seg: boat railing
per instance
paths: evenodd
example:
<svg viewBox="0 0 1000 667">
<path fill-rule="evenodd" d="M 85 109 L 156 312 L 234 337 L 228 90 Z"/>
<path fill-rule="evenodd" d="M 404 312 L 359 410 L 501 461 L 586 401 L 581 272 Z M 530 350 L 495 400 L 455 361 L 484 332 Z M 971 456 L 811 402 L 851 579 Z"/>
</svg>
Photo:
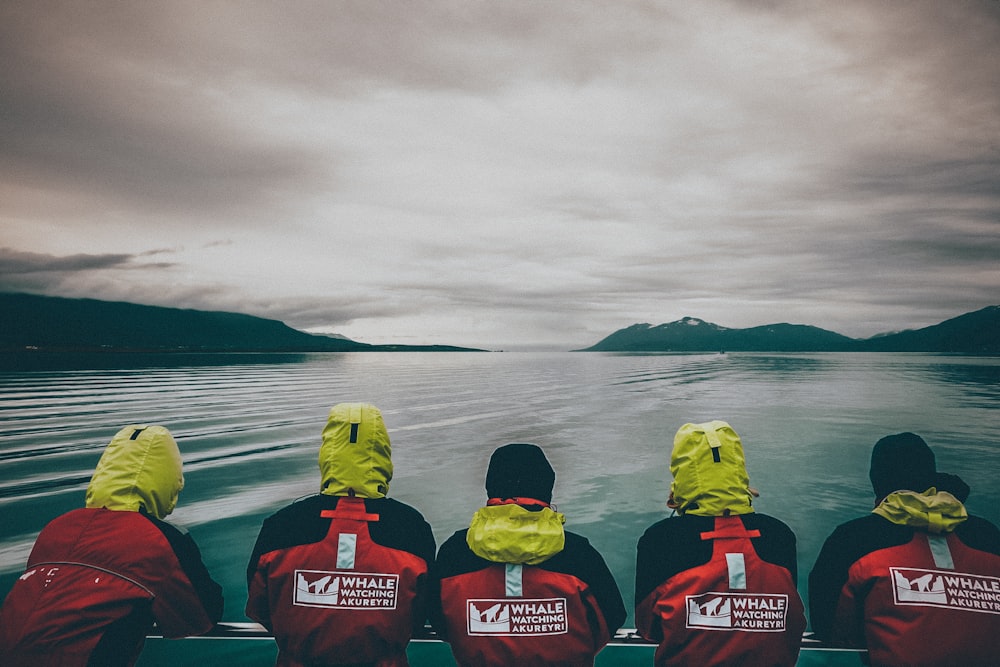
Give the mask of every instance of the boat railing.
<svg viewBox="0 0 1000 667">
<path fill-rule="evenodd" d="M 208 632 L 193 639 L 246 639 L 273 640 L 272 634 L 260 624 L 252 622 L 221 622 Z M 608 645 L 613 646 L 652 646 L 653 643 L 641 637 L 635 628 L 624 628 L 617 631 Z M 862 653 L 865 649 L 835 646 L 820 641 L 810 632 L 805 632 L 802 638 L 801 650 L 810 651 L 836 651 Z M 420 642 L 439 642 L 443 641 L 429 624 L 422 631 L 415 634 L 411 641 Z M 162 638 L 162 634 L 156 628 L 149 634 L 149 638 Z"/>
</svg>

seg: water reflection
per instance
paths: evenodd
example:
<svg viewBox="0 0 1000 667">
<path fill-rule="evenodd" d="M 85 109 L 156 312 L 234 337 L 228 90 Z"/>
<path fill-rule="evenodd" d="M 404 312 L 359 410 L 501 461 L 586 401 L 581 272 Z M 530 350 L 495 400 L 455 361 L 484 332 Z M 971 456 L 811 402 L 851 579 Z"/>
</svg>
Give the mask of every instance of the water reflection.
<svg viewBox="0 0 1000 667">
<path fill-rule="evenodd" d="M 672 434 L 685 422 L 724 419 L 744 438 L 751 481 L 762 491 L 756 507 L 787 522 L 799 537 L 800 571 L 807 571 L 832 526 L 871 510 L 866 466 L 872 445 L 882 435 L 908 430 L 922 434 L 937 452 L 941 469 L 961 475 L 972 487 L 969 510 L 1000 523 L 1000 488 L 995 479 L 1000 457 L 992 426 L 1000 404 L 1000 359 L 886 354 L 797 354 L 735 353 L 704 355 L 474 353 L 323 353 L 302 355 L 171 355 L 99 365 L 86 358 L 67 370 L 0 371 L 0 596 L 22 568 L 35 534 L 50 518 L 83 504 L 83 489 L 106 443 L 121 425 L 138 422 L 165 423 L 176 436 L 185 460 L 186 485 L 173 518 L 188 526 L 227 592 L 226 620 L 243 620 L 246 560 L 261 521 L 272 511 L 319 488 L 317 457 L 321 430 L 330 406 L 343 401 L 370 401 L 382 408 L 393 443 L 396 473 L 389 494 L 420 509 L 432 524 L 438 542 L 468 523 L 473 511 L 485 501 L 484 478 L 490 452 L 508 442 L 535 442 L 545 449 L 556 470 L 555 502 L 566 512 L 570 528 L 588 537 L 606 556 L 630 605 L 635 542 L 648 525 L 665 516 Z"/>
<path fill-rule="evenodd" d="M 1000 366 L 983 364 L 953 363 L 949 364 L 933 364 L 928 367 L 928 373 L 938 382 L 961 392 L 967 400 L 974 401 L 977 406 L 984 407 L 995 405 L 1000 397 Z"/>
<path fill-rule="evenodd" d="M 801 354 L 784 354 L 776 355 L 760 353 L 752 353 L 739 355 L 728 355 L 733 370 L 737 370 L 750 374 L 760 373 L 783 380 L 788 378 L 805 377 L 831 369 L 838 365 L 844 355 L 828 354 L 821 355 Z"/>
</svg>

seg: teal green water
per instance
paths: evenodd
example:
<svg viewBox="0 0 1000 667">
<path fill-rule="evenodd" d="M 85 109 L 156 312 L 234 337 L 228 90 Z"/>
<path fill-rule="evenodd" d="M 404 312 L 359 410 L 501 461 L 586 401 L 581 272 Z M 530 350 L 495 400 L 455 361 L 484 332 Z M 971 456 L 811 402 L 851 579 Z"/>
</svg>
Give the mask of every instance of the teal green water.
<svg viewBox="0 0 1000 667">
<path fill-rule="evenodd" d="M 329 406 L 342 401 L 369 401 L 382 408 L 394 447 L 395 474 L 389 495 L 418 507 L 432 524 L 438 543 L 465 524 L 485 498 L 483 479 L 491 450 L 507 442 L 535 442 L 544 448 L 558 473 L 554 498 L 570 529 L 587 536 L 604 555 L 631 608 L 635 543 L 646 527 L 666 514 L 669 452 L 675 430 L 687 421 L 728 420 L 743 437 L 752 484 L 762 491 L 756 507 L 787 522 L 799 536 L 800 592 L 806 597 L 805 578 L 826 535 L 839 523 L 871 510 L 872 497 L 866 474 L 871 445 L 882 435 L 908 430 L 921 434 L 937 452 L 940 469 L 961 475 L 973 488 L 968 509 L 1000 524 L 1000 449 L 995 440 L 1000 394 L 1000 358 L 897 354 L 799 354 L 623 355 L 580 353 L 354 353 L 350 354 L 123 357 L 77 358 L 74 370 L 0 368 L 0 594 L 4 596 L 24 564 L 35 535 L 50 518 L 83 504 L 83 488 L 105 444 L 119 427 L 134 422 L 162 423 L 172 429 L 184 453 L 186 486 L 172 520 L 190 529 L 226 596 L 225 621 L 245 621 L 245 565 L 261 522 L 271 512 L 318 489 L 317 451 Z M 151 640 L 142 664 L 272 664 L 275 649 L 270 641 Z M 414 664 L 447 664 L 446 645 L 414 646 Z M 648 664 L 649 649 L 628 648 L 601 655 L 601 664 L 619 664 L 635 655 Z M 804 654 L 801 664 L 858 664 L 856 656 Z"/>
</svg>

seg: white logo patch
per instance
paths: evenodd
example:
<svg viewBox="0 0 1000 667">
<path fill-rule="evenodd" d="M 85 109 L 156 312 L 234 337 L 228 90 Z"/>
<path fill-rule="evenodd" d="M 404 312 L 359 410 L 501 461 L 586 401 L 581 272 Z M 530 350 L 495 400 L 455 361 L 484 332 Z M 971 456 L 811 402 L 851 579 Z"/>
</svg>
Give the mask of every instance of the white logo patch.
<svg viewBox="0 0 1000 667">
<path fill-rule="evenodd" d="M 397 574 L 331 572 L 310 570 L 295 570 L 294 605 L 343 609 L 396 609 L 398 578 Z"/>
<path fill-rule="evenodd" d="M 895 605 L 934 606 L 983 613 L 1000 614 L 1000 578 L 983 575 L 967 574 L 950 571 L 890 567 Z"/>
<path fill-rule="evenodd" d="M 564 634 L 568 632 L 568 620 L 565 598 L 527 599 L 472 599 L 467 601 L 467 628 L 469 636 L 496 635 L 514 635 L 531 636 Z"/>
<path fill-rule="evenodd" d="M 686 596 L 687 618 L 686 627 L 713 630 L 759 632 L 780 632 L 785 630 L 788 598 L 786 594 L 766 594 L 710 592 L 696 596 Z"/>
</svg>

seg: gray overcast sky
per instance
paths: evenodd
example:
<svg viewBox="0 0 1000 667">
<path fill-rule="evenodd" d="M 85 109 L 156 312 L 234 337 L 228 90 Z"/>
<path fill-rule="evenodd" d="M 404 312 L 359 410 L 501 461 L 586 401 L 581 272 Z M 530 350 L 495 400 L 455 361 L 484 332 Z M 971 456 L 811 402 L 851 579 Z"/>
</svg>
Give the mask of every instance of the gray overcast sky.
<svg viewBox="0 0 1000 667">
<path fill-rule="evenodd" d="M 339 333 L 369 343 L 440 343 L 510 349 L 535 346 L 582 347 L 635 322 L 663 323 L 689 315 L 734 328 L 780 322 L 813 324 L 855 337 L 932 324 L 1000 301 L 1000 1 L 927 2 L 526 1 L 464 2 L 94 2 L 7 1 L 0 13 L 0 289 L 245 313 L 279 319 L 296 328 Z"/>
</svg>

